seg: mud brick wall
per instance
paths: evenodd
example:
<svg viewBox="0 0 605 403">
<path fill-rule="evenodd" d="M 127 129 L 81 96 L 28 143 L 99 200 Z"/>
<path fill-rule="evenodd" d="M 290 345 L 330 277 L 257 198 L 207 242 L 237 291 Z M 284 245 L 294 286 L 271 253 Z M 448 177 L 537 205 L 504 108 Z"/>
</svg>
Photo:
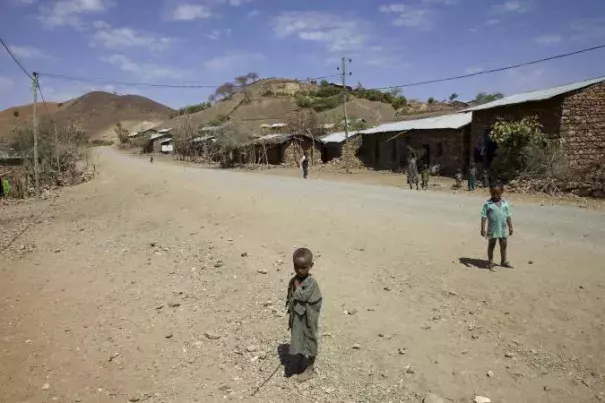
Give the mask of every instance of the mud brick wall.
<svg viewBox="0 0 605 403">
<path fill-rule="evenodd" d="M 300 139 L 292 139 L 283 145 L 283 163 L 289 165 L 298 167 L 304 152 L 306 151 L 310 160 L 313 165 L 317 165 L 322 163 L 321 143 L 319 141 L 315 141 L 315 146 L 314 148 L 312 139 L 306 138 L 302 138 Z"/>
<path fill-rule="evenodd" d="M 324 147 L 324 158 L 325 162 L 333 166 L 336 166 L 344 169 L 346 165 L 346 161 L 345 157 L 348 157 L 349 169 L 362 169 L 366 166 L 361 158 L 362 146 L 362 136 L 360 135 L 349 137 L 346 147 L 344 142 L 336 144 L 334 143 L 329 144 Z"/>
<path fill-rule="evenodd" d="M 579 173 L 594 172 L 605 167 L 605 83 L 600 83 L 567 96 L 564 100 L 562 106 L 561 133 L 571 169 Z"/>
</svg>

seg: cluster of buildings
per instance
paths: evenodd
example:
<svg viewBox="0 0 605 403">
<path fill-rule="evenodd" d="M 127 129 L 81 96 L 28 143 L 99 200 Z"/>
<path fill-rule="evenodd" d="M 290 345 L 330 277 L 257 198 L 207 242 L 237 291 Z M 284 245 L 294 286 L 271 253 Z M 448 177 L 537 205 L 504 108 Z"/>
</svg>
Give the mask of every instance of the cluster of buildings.
<svg viewBox="0 0 605 403">
<path fill-rule="evenodd" d="M 297 164 L 305 151 L 314 163 L 326 163 L 342 158 L 344 153 L 352 149 L 353 164 L 380 170 L 398 170 L 405 168 L 410 148 L 420 153 L 420 163 L 430 166 L 439 166 L 441 172 L 446 175 L 467 169 L 471 161 L 482 162 L 490 129 L 499 119 L 516 120 L 531 116 L 537 116 L 545 134 L 552 138 L 561 139 L 571 168 L 579 172 L 602 167 L 605 163 L 605 77 L 552 88 L 513 95 L 485 104 L 468 108 L 458 113 L 428 118 L 387 123 L 369 129 L 349 132 L 347 137 L 343 131 L 314 136 L 308 134 L 288 133 L 288 126 L 280 123 L 267 126 L 268 134 L 253 137 L 240 147 L 240 162 L 273 164 Z M 146 150 L 151 151 L 172 153 L 171 128 L 152 128 L 136 135 L 147 135 L 149 140 Z M 201 128 L 200 136 L 190 140 L 199 145 L 200 152 L 210 143 L 214 142 L 220 127 Z M 331 128 L 323 126 L 324 131 Z M 345 151 L 345 139 L 348 145 Z"/>
</svg>

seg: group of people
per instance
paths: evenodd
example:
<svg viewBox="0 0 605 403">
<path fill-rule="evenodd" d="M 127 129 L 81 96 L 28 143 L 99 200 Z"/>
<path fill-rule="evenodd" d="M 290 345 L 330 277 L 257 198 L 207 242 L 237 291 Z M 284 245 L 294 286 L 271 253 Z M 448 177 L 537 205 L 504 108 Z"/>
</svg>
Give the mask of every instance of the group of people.
<svg viewBox="0 0 605 403">
<path fill-rule="evenodd" d="M 288 285 L 286 304 L 288 315 L 288 328 L 291 333 L 291 340 L 289 348 L 289 353 L 296 358 L 294 371 L 299 382 L 305 382 L 313 378 L 315 371 L 315 362 L 318 352 L 318 327 L 320 312 L 323 300 L 317 280 L 309 273 L 314 264 L 312 252 L 306 248 L 298 248 L 293 255 L 293 261 L 294 275 Z M 493 183 L 490 187 L 490 198 L 483 205 L 481 210 L 480 231 L 481 236 L 487 239 L 488 269 L 493 270 L 495 266 L 494 259 L 494 251 L 497 243 L 500 247 L 501 268 L 513 268 L 507 258 L 508 237 L 513 235 L 513 227 L 509 203 L 501 197 L 504 191 L 503 185 Z"/>
<path fill-rule="evenodd" d="M 415 186 L 417 190 L 424 189 L 428 189 L 431 174 L 428 165 L 424 164 L 420 173 L 418 170 L 416 159 L 417 158 L 413 157 L 408 160 L 407 178 L 407 182 L 411 190 Z M 474 162 L 470 164 L 468 172 L 468 190 L 472 191 L 476 190 L 477 184 L 477 169 Z M 462 188 L 463 176 L 462 171 L 459 169 L 456 174 L 454 188 Z"/>
</svg>

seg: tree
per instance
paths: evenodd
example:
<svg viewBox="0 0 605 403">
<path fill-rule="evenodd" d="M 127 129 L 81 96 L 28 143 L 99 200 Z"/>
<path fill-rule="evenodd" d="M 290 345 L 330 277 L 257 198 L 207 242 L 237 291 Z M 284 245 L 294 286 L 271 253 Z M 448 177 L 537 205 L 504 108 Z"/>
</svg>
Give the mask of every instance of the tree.
<svg viewBox="0 0 605 403">
<path fill-rule="evenodd" d="M 452 102 L 458 99 L 459 98 L 459 94 L 455 93 L 452 93 L 449 97 L 449 101 Z"/>
<path fill-rule="evenodd" d="M 233 83 L 227 82 L 225 83 L 224 83 L 216 89 L 215 94 L 216 96 L 220 96 L 223 99 L 228 99 L 232 96 L 235 91 L 235 86 Z"/>
<path fill-rule="evenodd" d="M 389 92 L 393 98 L 395 98 L 399 97 L 402 93 L 402 92 L 401 88 L 391 88 Z"/>
<path fill-rule="evenodd" d="M 254 82 L 258 80 L 259 76 L 257 73 L 253 72 L 249 72 L 247 75 L 247 78 L 252 82 Z"/>
<path fill-rule="evenodd" d="M 429 97 L 427 101 L 428 104 L 434 104 L 435 102 L 435 98 L 433 97 Z"/>
<path fill-rule="evenodd" d="M 129 138 L 128 134 L 129 134 L 128 130 L 123 127 L 120 121 L 118 121 L 115 126 L 114 131 L 116 134 L 120 142 L 120 144 L 125 144 L 129 142 Z"/>
<path fill-rule="evenodd" d="M 237 84 L 241 87 L 244 87 L 248 82 L 249 78 L 247 75 L 244 75 L 240 76 L 234 77 Z"/>
<path fill-rule="evenodd" d="M 492 165 L 495 171 L 502 176 L 506 176 L 509 180 L 518 175 L 520 171 L 526 167 L 528 162 L 524 156 L 524 152 L 530 147 L 544 147 L 546 141 L 546 137 L 542 131 L 542 126 L 537 116 L 523 117 L 521 120 L 513 121 L 498 120 L 491 128 L 490 137 L 498 146 L 495 160 Z"/>
<path fill-rule="evenodd" d="M 475 98 L 475 103 L 479 104 L 483 104 L 495 101 L 496 100 L 503 98 L 504 96 L 503 94 L 498 92 L 490 94 L 483 92 L 479 92 Z"/>
<path fill-rule="evenodd" d="M 19 117 L 20 114 L 18 110 L 16 110 L 13 112 L 13 116 L 15 117 Z"/>
<path fill-rule="evenodd" d="M 322 87 L 326 87 L 329 86 L 329 82 L 326 80 L 321 80 L 320 82 L 320 86 Z"/>
<path fill-rule="evenodd" d="M 210 94 L 208 97 L 208 101 L 212 103 L 216 102 L 216 95 L 214 94 Z"/>
<path fill-rule="evenodd" d="M 317 115 L 314 110 L 307 109 L 303 110 L 295 111 L 288 114 L 287 123 L 289 130 L 295 134 L 312 137 L 313 145 L 310 156 L 312 164 L 321 159 L 321 155 L 315 155 L 315 142 L 320 131 L 317 120 Z M 302 153 L 298 157 L 302 158 Z"/>
</svg>

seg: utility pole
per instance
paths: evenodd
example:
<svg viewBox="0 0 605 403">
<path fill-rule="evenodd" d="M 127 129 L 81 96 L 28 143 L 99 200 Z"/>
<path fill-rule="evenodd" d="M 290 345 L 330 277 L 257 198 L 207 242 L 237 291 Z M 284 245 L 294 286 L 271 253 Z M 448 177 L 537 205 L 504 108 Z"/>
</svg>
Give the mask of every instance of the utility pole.
<svg viewBox="0 0 605 403">
<path fill-rule="evenodd" d="M 38 121 L 37 112 L 38 85 L 38 73 L 33 72 L 33 95 L 34 99 L 33 106 L 33 125 L 34 147 L 33 153 L 34 155 L 34 166 L 35 188 L 36 197 L 39 198 L 40 196 L 39 169 L 38 146 Z"/>
<path fill-rule="evenodd" d="M 346 69 L 347 63 L 351 63 L 352 60 L 342 56 L 341 63 L 341 67 L 337 69 L 341 71 L 341 76 L 343 91 L 343 104 L 344 120 L 345 142 L 344 148 L 345 152 L 345 169 L 346 173 L 349 173 L 349 162 L 348 133 L 348 126 L 347 103 L 348 97 L 346 83 L 346 79 L 347 73 Z M 350 71 L 348 74 L 351 75 Z"/>
</svg>

